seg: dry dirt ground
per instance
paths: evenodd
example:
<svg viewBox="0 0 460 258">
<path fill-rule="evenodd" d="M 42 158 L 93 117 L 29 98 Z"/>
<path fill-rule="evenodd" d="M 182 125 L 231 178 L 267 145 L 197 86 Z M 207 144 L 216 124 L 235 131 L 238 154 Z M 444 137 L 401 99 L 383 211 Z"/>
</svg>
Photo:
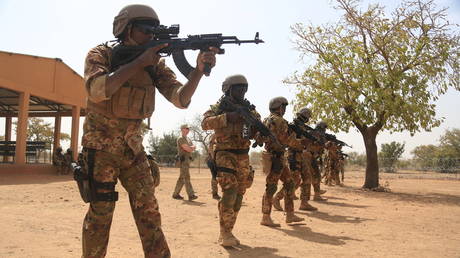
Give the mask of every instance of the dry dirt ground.
<svg viewBox="0 0 460 258">
<path fill-rule="evenodd" d="M 381 174 L 381 182 L 390 188 L 392 192 L 371 192 L 360 190 L 363 180 L 363 173 L 358 171 L 346 171 L 345 187 L 322 187 L 328 191 L 325 195 L 329 200 L 324 203 L 311 202 L 320 210 L 316 212 L 295 211 L 306 222 L 295 225 L 285 225 L 283 212 L 273 212 L 273 218 L 283 225 L 279 228 L 270 228 L 259 225 L 261 217 L 261 199 L 264 189 L 264 178 L 260 170 L 256 172 L 256 178 L 252 188 L 248 190 L 234 232 L 241 241 L 241 246 L 225 249 L 217 244 L 218 230 L 218 215 L 215 201 L 210 196 L 210 176 L 208 171 L 193 169 L 192 182 L 200 198 L 193 202 L 173 200 L 171 194 L 178 175 L 178 169 L 162 169 L 162 180 L 157 192 L 165 232 L 173 257 L 353 257 L 460 257 L 460 176 L 448 176 L 431 173 L 409 172 L 394 174 Z M 58 176 L 51 174 L 37 174 L 19 173 L 2 169 L 0 173 L 0 257 L 81 257 L 81 225 L 88 206 L 79 199 L 75 182 L 68 176 Z M 115 211 L 107 257 L 143 257 L 141 245 L 129 207 L 126 191 L 119 187 L 120 197 Z"/>
</svg>

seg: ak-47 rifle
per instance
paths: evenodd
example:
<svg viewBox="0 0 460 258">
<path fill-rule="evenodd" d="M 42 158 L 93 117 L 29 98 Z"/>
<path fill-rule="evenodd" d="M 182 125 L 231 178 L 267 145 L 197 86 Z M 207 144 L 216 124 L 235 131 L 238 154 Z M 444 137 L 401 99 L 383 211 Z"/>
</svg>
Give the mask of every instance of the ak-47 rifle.
<svg viewBox="0 0 460 258">
<path fill-rule="evenodd" d="M 250 111 L 255 110 L 255 106 L 251 104 L 246 100 L 241 104 L 236 104 L 231 101 L 228 97 L 223 97 L 220 101 L 219 105 L 219 109 L 226 112 L 237 112 L 244 120 L 247 126 L 255 129 L 255 131 L 259 132 L 261 136 L 269 137 L 272 142 L 277 145 L 282 146 L 281 145 L 275 136 L 271 132 L 268 127 L 266 127 L 256 116 L 255 118 L 254 114 Z M 253 148 L 257 146 L 262 146 L 262 143 L 258 143 L 257 141 L 252 144 Z"/>
<path fill-rule="evenodd" d="M 311 127 L 307 125 L 304 125 L 305 129 L 309 132 L 315 132 L 310 134 L 315 135 L 319 134 L 321 137 L 319 138 L 323 138 L 327 141 L 331 141 L 341 146 L 346 146 L 351 148 L 353 147 L 344 142 L 338 139 L 337 138 L 335 135 L 327 133 Z M 320 143 L 324 144 L 326 142 L 322 139 L 318 139 Z"/>
<path fill-rule="evenodd" d="M 331 134 L 325 133 L 324 134 L 324 135 L 326 139 L 326 140 L 331 141 L 341 146 L 346 146 L 351 148 L 353 147 L 344 142 L 336 138 L 336 136 Z"/>
<path fill-rule="evenodd" d="M 169 26 L 160 25 L 156 27 L 149 27 L 145 28 L 153 32 L 154 39 L 145 44 L 137 46 L 127 46 L 120 44 L 115 46 L 112 51 L 111 70 L 114 71 L 120 66 L 130 62 L 139 56 L 146 50 L 153 47 L 167 43 L 167 47 L 161 49 L 158 53 L 163 56 L 167 56 L 172 55 L 176 66 L 183 75 L 188 78 L 188 76 L 195 68 L 189 64 L 184 54 L 184 50 L 195 50 L 208 51 L 210 47 L 215 47 L 219 49 L 218 54 L 224 54 L 225 50 L 220 47 L 224 44 L 233 44 L 256 43 L 254 44 L 264 43 L 264 41 L 258 38 L 260 33 L 256 32 L 254 40 L 240 40 L 235 36 L 222 36 L 222 34 L 210 34 L 190 35 L 185 38 L 178 38 L 179 30 L 179 24 Z M 205 74 L 209 75 L 211 71 L 211 67 L 209 64 L 205 64 Z M 144 69 L 152 75 L 154 71 L 152 65 Z"/>
<path fill-rule="evenodd" d="M 313 141 L 322 144 L 321 139 L 312 134 L 308 131 L 308 126 L 303 123 L 303 122 L 296 118 L 296 120 L 295 118 L 291 124 L 290 122 L 288 126 L 291 131 L 295 132 L 297 137 L 304 137 Z"/>
</svg>

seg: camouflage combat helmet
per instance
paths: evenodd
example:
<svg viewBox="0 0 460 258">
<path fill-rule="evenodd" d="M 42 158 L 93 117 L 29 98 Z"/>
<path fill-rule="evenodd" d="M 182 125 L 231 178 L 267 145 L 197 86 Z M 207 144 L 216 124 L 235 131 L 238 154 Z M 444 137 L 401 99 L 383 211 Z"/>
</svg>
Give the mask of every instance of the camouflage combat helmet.
<svg viewBox="0 0 460 258">
<path fill-rule="evenodd" d="M 300 109 L 296 114 L 296 116 L 306 122 L 311 118 L 311 115 L 312 113 L 310 109 L 306 107 L 304 107 Z"/>
<path fill-rule="evenodd" d="M 159 25 L 159 19 L 157 15 L 153 9 L 147 5 L 133 4 L 134 5 L 129 5 L 122 8 L 117 16 L 115 16 L 113 23 L 113 35 L 118 38 L 122 35 L 126 27 L 131 21 L 136 20 L 151 21 L 153 26 Z"/>
<path fill-rule="evenodd" d="M 321 121 L 316 124 L 316 129 L 326 130 L 327 126 L 327 123 L 323 121 Z"/>
<path fill-rule="evenodd" d="M 231 87 L 232 85 L 236 85 L 241 84 L 248 85 L 248 81 L 247 80 L 243 75 L 239 74 L 237 74 L 229 76 L 223 81 L 222 86 L 222 90 L 224 93 L 228 91 Z"/>
<path fill-rule="evenodd" d="M 288 104 L 288 102 L 286 98 L 279 96 L 281 97 L 276 97 L 270 100 L 269 104 L 269 108 L 270 110 L 274 110 L 278 109 L 281 105 L 287 106 Z"/>
</svg>

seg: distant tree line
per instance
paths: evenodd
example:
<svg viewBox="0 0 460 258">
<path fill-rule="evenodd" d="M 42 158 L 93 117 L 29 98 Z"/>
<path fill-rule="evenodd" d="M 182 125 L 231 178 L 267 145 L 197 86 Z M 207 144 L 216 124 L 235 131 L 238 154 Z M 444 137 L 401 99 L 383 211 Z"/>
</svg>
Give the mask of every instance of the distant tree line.
<svg viewBox="0 0 460 258">
<path fill-rule="evenodd" d="M 421 145 L 416 147 L 411 153 L 413 159 L 401 160 L 401 157 L 404 152 L 405 144 L 394 142 L 382 144 L 379 154 L 379 163 L 382 164 L 381 169 L 384 172 L 396 172 L 398 168 L 401 169 L 411 169 L 427 171 L 433 171 L 445 173 L 460 173 L 460 129 L 453 128 L 455 129 L 448 130 L 440 137 L 438 145 Z M 348 159 L 348 166 L 366 167 L 366 158 L 365 154 L 360 154 L 356 152 L 350 152 Z"/>
</svg>

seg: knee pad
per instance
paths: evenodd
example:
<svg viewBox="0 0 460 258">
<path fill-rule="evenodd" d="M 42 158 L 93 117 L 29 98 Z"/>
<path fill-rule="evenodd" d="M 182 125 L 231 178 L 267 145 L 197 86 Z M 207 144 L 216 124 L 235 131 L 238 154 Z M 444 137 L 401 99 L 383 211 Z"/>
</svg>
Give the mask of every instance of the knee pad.
<svg viewBox="0 0 460 258">
<path fill-rule="evenodd" d="M 243 195 L 242 194 L 238 194 L 237 193 L 234 207 L 234 211 L 239 211 L 241 207 L 243 198 Z"/>
<path fill-rule="evenodd" d="M 277 184 L 276 184 L 270 183 L 272 184 L 267 184 L 266 187 L 266 193 L 271 196 L 272 196 L 276 193 L 277 189 Z"/>
<path fill-rule="evenodd" d="M 229 188 L 231 189 L 224 190 L 222 196 L 220 203 L 226 208 L 233 208 L 235 204 L 237 197 L 237 190 L 233 188 Z"/>
</svg>

